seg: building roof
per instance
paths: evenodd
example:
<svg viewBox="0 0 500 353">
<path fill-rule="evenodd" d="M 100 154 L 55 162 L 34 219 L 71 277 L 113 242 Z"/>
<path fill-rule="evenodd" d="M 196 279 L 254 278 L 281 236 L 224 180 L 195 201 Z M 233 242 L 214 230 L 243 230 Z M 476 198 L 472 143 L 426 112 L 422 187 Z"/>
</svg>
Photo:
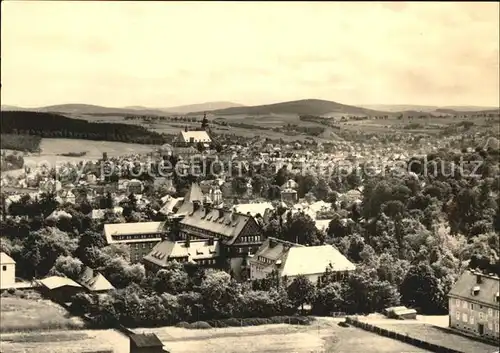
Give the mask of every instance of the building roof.
<svg viewBox="0 0 500 353">
<path fill-rule="evenodd" d="M 159 236 L 165 231 L 165 222 L 137 222 L 133 223 L 127 223 L 105 224 L 104 227 L 104 234 L 109 245 L 118 241 L 112 238 L 117 235 L 130 235 L 153 234 L 159 234 L 158 239 L 162 237 Z M 131 240 L 121 240 L 118 242 L 129 242 L 144 241 L 144 239 L 135 240 L 133 239 Z"/>
<path fill-rule="evenodd" d="M 81 288 L 81 286 L 70 278 L 58 276 L 52 276 L 39 280 L 39 283 L 50 290 L 66 286 L 72 287 Z"/>
<path fill-rule="evenodd" d="M 78 279 L 77 282 L 88 290 L 91 291 L 105 291 L 114 289 L 113 285 L 100 273 L 96 271 L 89 267 L 86 267 L 81 275 Z"/>
<path fill-rule="evenodd" d="M 146 348 L 147 347 L 161 347 L 165 346 L 163 344 L 157 336 L 153 333 L 151 334 L 130 334 L 129 337 L 132 345 L 136 347 Z"/>
<path fill-rule="evenodd" d="M 170 240 L 163 240 L 163 241 L 155 245 L 149 254 L 144 257 L 143 259 L 162 267 L 166 265 L 168 261 L 187 257 L 188 261 L 193 260 L 212 259 L 218 257 L 220 253 L 220 248 L 216 239 L 211 246 L 207 240 L 191 240 L 188 248 L 185 241 L 178 241 L 174 242 Z"/>
<path fill-rule="evenodd" d="M 182 142 L 190 142 L 191 138 L 196 142 L 210 142 L 211 140 L 210 136 L 208 134 L 205 130 L 198 130 L 194 131 L 181 131 L 181 134 Z"/>
<path fill-rule="evenodd" d="M 274 210 L 274 208 L 271 202 L 264 202 L 262 203 L 240 204 L 233 206 L 233 210 L 236 212 L 243 214 L 248 214 L 248 213 L 254 217 L 258 214 L 262 216 L 264 215 L 266 210 L 269 209 Z"/>
<path fill-rule="evenodd" d="M 168 215 L 175 212 L 173 210 L 181 206 L 184 200 L 184 198 L 172 198 L 166 202 L 165 205 L 158 211 L 166 215 Z"/>
<path fill-rule="evenodd" d="M 0 252 L 0 264 L 3 265 L 12 264 L 16 264 L 15 260 L 13 259 L 7 254 L 3 252 Z"/>
<path fill-rule="evenodd" d="M 258 262 L 261 256 L 274 262 L 270 266 L 279 266 L 281 275 L 290 277 L 299 275 L 320 274 L 324 273 L 329 265 L 333 271 L 350 271 L 355 270 L 355 265 L 353 264 L 335 248 L 331 245 L 313 246 L 304 246 L 279 240 L 273 238 L 269 238 L 256 253 L 252 260 Z M 274 246 L 271 245 L 274 241 Z"/>
<path fill-rule="evenodd" d="M 469 271 L 465 271 L 459 278 L 450 291 L 448 295 L 465 299 L 482 303 L 488 305 L 498 307 L 498 303 L 495 298 L 499 295 L 499 278 L 496 276 L 482 274 L 478 272 Z M 480 283 L 478 283 L 478 275 L 480 278 Z M 480 289 L 475 292 L 474 289 Z"/>
<path fill-rule="evenodd" d="M 208 231 L 214 233 L 218 236 L 222 236 L 225 243 L 229 245 L 239 236 L 247 224 L 254 222 L 258 226 L 256 221 L 252 216 L 238 213 L 223 209 L 218 209 L 200 206 L 197 210 L 186 215 L 180 222 L 181 226 L 186 226 Z"/>
</svg>

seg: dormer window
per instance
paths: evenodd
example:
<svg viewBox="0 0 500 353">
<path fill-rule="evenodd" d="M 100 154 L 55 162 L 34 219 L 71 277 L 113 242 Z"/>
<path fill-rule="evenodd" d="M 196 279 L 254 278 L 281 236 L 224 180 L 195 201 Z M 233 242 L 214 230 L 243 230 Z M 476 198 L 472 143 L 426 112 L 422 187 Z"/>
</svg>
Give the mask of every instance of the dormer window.
<svg viewBox="0 0 500 353">
<path fill-rule="evenodd" d="M 495 302 L 498 303 L 500 302 L 500 294 L 498 291 L 495 296 Z"/>
<path fill-rule="evenodd" d="M 480 290 L 480 287 L 478 286 L 476 286 L 472 288 L 471 293 L 474 296 L 478 295 Z"/>
</svg>

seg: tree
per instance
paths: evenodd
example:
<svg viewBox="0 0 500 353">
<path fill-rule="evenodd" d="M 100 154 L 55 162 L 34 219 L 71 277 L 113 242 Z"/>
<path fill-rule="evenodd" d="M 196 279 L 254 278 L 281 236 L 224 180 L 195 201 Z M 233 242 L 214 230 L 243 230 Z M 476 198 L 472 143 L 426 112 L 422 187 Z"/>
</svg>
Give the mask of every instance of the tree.
<svg viewBox="0 0 500 353">
<path fill-rule="evenodd" d="M 175 294 L 186 291 L 188 287 L 189 281 L 188 275 L 181 264 L 180 264 L 175 261 L 167 263 L 167 267 L 162 269 L 157 272 L 153 280 L 153 286 L 156 291 L 160 294 L 166 292 L 173 294 Z"/>
<path fill-rule="evenodd" d="M 75 280 L 79 277 L 82 272 L 84 267 L 82 262 L 78 259 L 71 256 L 66 256 L 62 255 L 57 258 L 52 268 L 49 272 L 50 275 L 57 276 L 64 276 Z"/>
<path fill-rule="evenodd" d="M 291 217 L 291 220 L 287 222 L 283 235 L 284 239 L 288 241 L 305 245 L 318 245 L 322 241 L 318 236 L 319 234 L 316 227 L 315 223 L 310 216 L 302 213 L 297 213 Z"/>
<path fill-rule="evenodd" d="M 300 306 L 303 310 L 304 303 L 312 303 L 314 300 L 316 292 L 316 288 L 312 282 L 303 275 L 298 275 L 300 276 L 295 277 L 287 289 L 288 296 L 291 302 L 296 308 Z"/>
<path fill-rule="evenodd" d="M 203 294 L 203 305 L 205 309 L 207 317 L 215 317 L 224 318 L 233 316 L 233 313 L 235 309 L 235 303 L 240 293 L 238 285 L 233 281 L 228 273 L 221 271 L 211 270 L 207 270 L 199 288 L 199 292 Z"/>
<path fill-rule="evenodd" d="M 418 308 L 422 313 L 429 314 L 434 314 L 439 313 L 440 303 L 444 294 L 441 290 L 439 283 L 432 268 L 426 263 L 421 262 L 410 267 L 400 286 L 400 290 L 402 297 L 403 303 L 411 307 Z"/>
<path fill-rule="evenodd" d="M 312 312 L 317 315 L 325 316 L 329 316 L 333 312 L 340 312 L 344 310 L 343 306 L 343 288 L 341 283 L 337 282 L 332 282 L 323 287 L 318 288 L 316 294 L 312 309 Z"/>
</svg>

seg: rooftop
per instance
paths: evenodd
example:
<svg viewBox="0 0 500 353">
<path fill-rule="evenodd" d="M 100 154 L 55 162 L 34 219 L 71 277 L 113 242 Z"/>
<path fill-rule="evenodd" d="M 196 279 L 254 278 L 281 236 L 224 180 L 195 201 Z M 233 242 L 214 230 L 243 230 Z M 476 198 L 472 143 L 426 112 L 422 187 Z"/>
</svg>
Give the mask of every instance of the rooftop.
<svg viewBox="0 0 500 353">
<path fill-rule="evenodd" d="M 0 264 L 5 265 L 10 264 L 14 264 L 16 263 L 15 260 L 10 257 L 10 256 L 3 252 L 0 252 Z"/>
</svg>

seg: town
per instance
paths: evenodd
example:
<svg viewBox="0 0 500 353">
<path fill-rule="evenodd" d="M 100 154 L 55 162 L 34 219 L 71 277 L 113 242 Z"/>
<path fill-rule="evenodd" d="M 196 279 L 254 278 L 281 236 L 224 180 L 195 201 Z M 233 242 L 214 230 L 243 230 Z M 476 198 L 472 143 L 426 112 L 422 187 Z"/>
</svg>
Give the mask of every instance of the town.
<svg viewBox="0 0 500 353">
<path fill-rule="evenodd" d="M 2 99 L 0 127 L 0 353 L 220 353 L 426 353 L 497 353 L 500 342 L 500 96 L 498 76 L 499 3 L 426 3 L 246 2 L 8 2 L 2 2 Z"/>
</svg>

